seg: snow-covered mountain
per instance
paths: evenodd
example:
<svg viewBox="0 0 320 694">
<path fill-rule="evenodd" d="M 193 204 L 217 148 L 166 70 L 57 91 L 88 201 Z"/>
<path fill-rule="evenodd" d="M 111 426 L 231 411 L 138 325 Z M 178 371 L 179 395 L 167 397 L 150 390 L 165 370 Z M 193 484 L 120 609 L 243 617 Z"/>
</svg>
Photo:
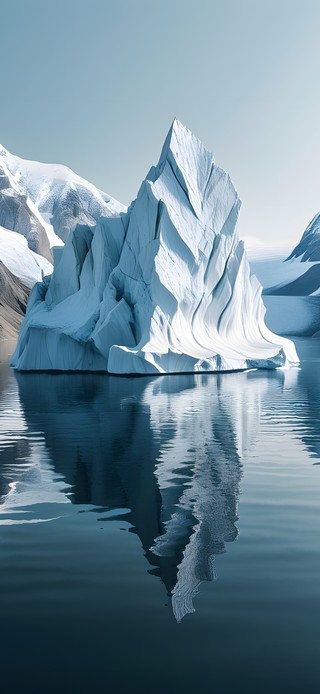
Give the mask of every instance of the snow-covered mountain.
<svg viewBox="0 0 320 694">
<path fill-rule="evenodd" d="M 19 233 L 8 230 L 0 226 L 0 258 L 2 263 L 7 267 L 10 272 L 21 280 L 30 290 L 37 281 L 41 281 L 43 277 L 52 273 L 53 265 L 46 258 L 39 254 L 32 251 L 28 246 L 26 238 Z"/>
<path fill-rule="evenodd" d="M 292 335 L 309 336 L 318 333 L 320 329 L 320 214 L 317 214 L 310 223 L 304 233 L 299 243 L 287 258 L 279 260 L 268 260 L 253 263 L 253 268 L 264 288 L 263 292 L 265 304 L 267 308 L 266 323 L 271 329 L 284 335 Z"/>
<path fill-rule="evenodd" d="M 94 224 L 101 215 L 108 217 L 126 209 L 125 207 L 64 166 L 28 161 L 11 154 L 4 147 L 0 146 L 0 260 L 4 268 L 10 272 L 11 290 L 17 301 L 22 302 L 20 284 L 13 281 L 11 275 L 15 276 L 25 287 L 25 309 L 28 290 L 45 276 L 52 274 L 52 247 L 62 246 L 69 232 L 75 229 L 78 223 Z M 21 309 L 18 319 L 14 316 L 12 330 L 8 328 L 8 319 L 0 321 L 1 336 L 13 337 L 23 314 Z M 0 292 L 0 301 L 8 316 L 12 315 L 11 307 L 6 304 L 7 295 Z M 18 292 L 15 297 L 15 286 Z"/>
<path fill-rule="evenodd" d="M 18 233 L 25 237 L 29 247 L 32 251 L 52 261 L 52 257 L 46 225 L 44 221 L 36 207 L 28 196 L 27 191 L 19 186 L 15 178 L 7 168 L 5 163 L 0 160 L 0 225 L 9 231 L 13 231 Z"/>
<path fill-rule="evenodd" d="M 35 206 L 45 224 L 51 246 L 59 245 L 66 240 L 67 236 L 79 223 L 84 224 L 94 225 L 99 217 L 104 216 L 108 217 L 126 210 L 123 205 L 76 174 L 66 166 L 26 160 L 12 154 L 0 145 L 0 165 L 5 166 L 10 173 L 15 183 Z"/>
<path fill-rule="evenodd" d="M 19 234 L 0 227 L 0 265 L 1 269 L 0 276 L 0 339 L 16 339 L 20 325 L 25 313 L 30 290 L 36 281 L 42 281 L 43 277 L 52 272 L 52 264 L 42 256 L 30 250 L 24 237 Z"/>
<path fill-rule="evenodd" d="M 263 282 L 264 289 L 264 293 L 269 295 L 286 296 L 307 296 L 320 294 L 320 212 L 313 219 L 305 230 L 299 243 L 281 265 L 270 264 L 271 273 L 267 273 Z"/>
<path fill-rule="evenodd" d="M 44 275 L 52 274 L 52 256 L 46 223 L 25 190 L 21 189 L 16 180 L 0 157 L 0 261 L 1 265 L 0 298 L 0 335 L 1 339 L 15 338 L 25 311 L 29 291 L 36 281 L 42 280 Z"/>
<path fill-rule="evenodd" d="M 299 243 L 293 250 L 288 259 L 289 260 L 296 258 L 303 262 L 308 261 L 320 261 L 320 213 L 317 213 L 313 218 L 305 230 Z"/>
<path fill-rule="evenodd" d="M 99 370 L 114 373 L 156 373 L 199 371 L 218 371 L 262 367 L 271 368 L 298 361 L 293 345 L 270 332 L 265 326 L 261 287 L 250 271 L 243 244 L 236 235 L 236 223 L 241 203 L 228 175 L 214 163 L 212 154 L 176 119 L 168 134 L 157 166 L 151 168 L 130 208 L 117 216 L 101 217 L 95 227 L 87 224 L 71 228 L 65 244 L 56 257 L 53 276 L 34 287 L 12 365 L 19 369 Z"/>
</svg>

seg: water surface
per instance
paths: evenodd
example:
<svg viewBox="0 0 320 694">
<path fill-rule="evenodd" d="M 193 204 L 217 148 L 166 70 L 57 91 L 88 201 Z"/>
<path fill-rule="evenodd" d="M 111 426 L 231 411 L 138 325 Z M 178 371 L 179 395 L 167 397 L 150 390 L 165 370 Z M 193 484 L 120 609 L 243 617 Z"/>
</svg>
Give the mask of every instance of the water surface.
<svg viewBox="0 0 320 694">
<path fill-rule="evenodd" d="M 297 341 L 302 366 L 296 369 L 217 375 L 210 374 L 131 378 L 84 374 L 14 374 L 3 355 L 0 366 L 0 549 L 1 679 L 5 691 L 26 693 L 107 691 L 186 692 L 213 690 L 224 692 L 319 692 L 320 618 L 320 465 L 320 344 L 318 340 Z"/>
</svg>

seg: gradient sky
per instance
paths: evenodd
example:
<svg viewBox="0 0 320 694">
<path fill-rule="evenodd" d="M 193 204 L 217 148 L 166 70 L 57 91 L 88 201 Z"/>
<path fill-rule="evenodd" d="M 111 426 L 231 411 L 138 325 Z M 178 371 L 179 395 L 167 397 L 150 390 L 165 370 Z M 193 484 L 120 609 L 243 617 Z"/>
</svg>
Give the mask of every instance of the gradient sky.
<svg viewBox="0 0 320 694">
<path fill-rule="evenodd" d="M 240 236 L 250 238 L 250 243 L 291 248 L 299 239 L 307 224 L 320 207 L 320 1 L 315 0 L 0 0 L 0 13 L 2 64 L 1 73 L 0 141 L 9 150 L 26 158 L 63 163 L 125 203 L 130 203 L 151 164 L 157 162 L 164 138 L 175 115 L 215 153 L 216 162 L 229 172 L 243 202 L 239 226 Z"/>
</svg>

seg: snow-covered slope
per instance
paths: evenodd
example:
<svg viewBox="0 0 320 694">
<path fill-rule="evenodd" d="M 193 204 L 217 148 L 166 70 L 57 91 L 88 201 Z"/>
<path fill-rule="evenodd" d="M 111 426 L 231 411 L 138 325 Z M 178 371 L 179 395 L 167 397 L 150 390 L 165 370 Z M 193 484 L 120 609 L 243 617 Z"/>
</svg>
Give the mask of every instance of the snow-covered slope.
<svg viewBox="0 0 320 694">
<path fill-rule="evenodd" d="M 317 214 L 308 226 L 299 243 L 287 258 L 258 260 L 252 263 L 252 268 L 264 287 L 263 294 L 267 310 L 266 317 L 266 323 L 271 329 L 284 335 L 310 336 L 320 331 L 320 214 Z"/>
<path fill-rule="evenodd" d="M 236 234 L 236 224 L 240 206 L 240 201 L 228 175 L 214 163 L 212 154 L 176 119 L 168 134 L 157 166 L 151 168 L 128 212 L 117 217 L 101 218 L 94 229 L 86 225 L 78 225 L 68 237 L 56 260 L 52 280 L 35 285 L 12 364 L 18 369 L 107 370 L 112 373 L 158 373 L 200 371 L 219 371 L 262 367 L 273 368 L 298 361 L 293 344 L 273 334 L 265 327 L 260 285 L 250 272 L 243 244 Z"/>
<path fill-rule="evenodd" d="M 303 296 L 316 295 L 320 294 L 320 212 L 313 219 L 305 230 L 299 243 L 285 260 L 276 267 L 273 262 L 270 266 L 271 272 L 268 273 L 268 269 L 262 282 L 264 287 L 264 293 L 269 295 L 288 296 Z"/>
<path fill-rule="evenodd" d="M 126 209 L 125 207 L 78 176 L 66 167 L 24 160 L 9 153 L 4 147 L 0 146 L 0 260 L 5 268 L 29 289 L 45 275 L 51 274 L 53 257 L 52 248 L 58 246 L 62 247 L 69 231 L 75 229 L 78 223 L 94 224 L 101 215 L 110 216 Z M 11 307 L 6 304 L 6 297 L 0 293 L 3 311 L 11 311 Z M 20 294 L 20 286 L 18 281 L 16 299 Z M 11 290 L 15 292 L 15 283 Z M 16 328 L 18 323 L 14 321 Z"/>
<path fill-rule="evenodd" d="M 10 231 L 17 232 L 26 238 L 29 248 L 39 254 L 51 261 L 52 257 L 46 225 L 39 212 L 28 196 L 26 191 L 20 187 L 14 177 L 7 168 L 5 162 L 1 161 L 1 154 L 0 156 L 0 225 Z"/>
<path fill-rule="evenodd" d="M 110 216 L 126 210 L 125 206 L 98 189 L 92 184 L 79 176 L 66 166 L 25 160 L 12 154 L 0 145 L 0 164 L 10 172 L 15 184 L 28 198 L 38 211 L 45 224 L 51 247 L 65 241 L 70 231 L 73 231 L 78 223 L 93 225 L 100 216 Z"/>
<path fill-rule="evenodd" d="M 317 213 L 311 221 L 304 232 L 300 241 L 296 247 L 293 250 L 288 259 L 289 260 L 296 258 L 302 261 L 320 261 L 320 213 Z"/>
<path fill-rule="evenodd" d="M 9 271 L 17 277 L 30 289 L 37 281 L 41 281 L 43 277 L 52 273 L 53 267 L 51 263 L 42 256 L 32 251 L 28 246 L 26 238 L 20 234 L 6 229 L 0 226 L 0 258 L 2 263 L 7 267 Z"/>
<path fill-rule="evenodd" d="M 25 313 L 29 292 L 37 281 L 42 281 L 43 277 L 52 273 L 53 266 L 46 258 L 30 249 L 26 237 L 20 233 L 6 229 L 0 226 L 0 265 L 1 269 L 0 276 L 0 339 L 7 339 L 16 338 L 23 317 Z M 0 215 L 2 209 L 0 201 Z"/>
</svg>

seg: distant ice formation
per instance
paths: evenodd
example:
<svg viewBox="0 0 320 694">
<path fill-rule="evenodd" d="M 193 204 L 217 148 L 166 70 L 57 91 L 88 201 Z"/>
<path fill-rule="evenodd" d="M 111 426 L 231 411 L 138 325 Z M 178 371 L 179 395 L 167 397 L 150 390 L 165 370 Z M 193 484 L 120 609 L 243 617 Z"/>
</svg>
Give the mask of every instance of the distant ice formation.
<svg viewBox="0 0 320 694">
<path fill-rule="evenodd" d="M 288 260 L 296 258 L 303 262 L 308 261 L 320 261 L 320 213 L 317 213 L 310 222 L 303 234 L 301 239 L 288 258 Z"/>
<path fill-rule="evenodd" d="M 56 249 L 54 274 L 33 289 L 12 364 L 19 370 L 85 370 L 108 371 L 115 374 L 151 374 L 202 371 L 224 371 L 254 368 L 273 368 L 298 362 L 294 346 L 266 329 L 260 283 L 252 277 L 243 244 L 235 233 L 240 201 L 228 175 L 214 163 L 212 154 L 176 119 L 168 134 L 157 166 L 151 168 L 139 191 L 137 198 L 127 211 L 114 216 L 100 217 L 95 227 L 80 223 L 69 233 L 64 247 Z"/>
<path fill-rule="evenodd" d="M 264 287 L 263 294 L 264 301 L 267 308 L 266 323 L 273 330 L 283 335 L 309 336 L 316 335 L 320 330 L 320 214 L 317 214 L 307 227 L 300 241 L 288 257 L 285 262 L 269 261 L 254 263 L 255 269 Z"/>
<path fill-rule="evenodd" d="M 266 295 L 289 296 L 316 296 L 320 294 L 320 212 L 312 220 L 305 230 L 299 243 L 288 257 L 278 273 L 278 281 L 265 284 L 264 292 Z"/>
</svg>

